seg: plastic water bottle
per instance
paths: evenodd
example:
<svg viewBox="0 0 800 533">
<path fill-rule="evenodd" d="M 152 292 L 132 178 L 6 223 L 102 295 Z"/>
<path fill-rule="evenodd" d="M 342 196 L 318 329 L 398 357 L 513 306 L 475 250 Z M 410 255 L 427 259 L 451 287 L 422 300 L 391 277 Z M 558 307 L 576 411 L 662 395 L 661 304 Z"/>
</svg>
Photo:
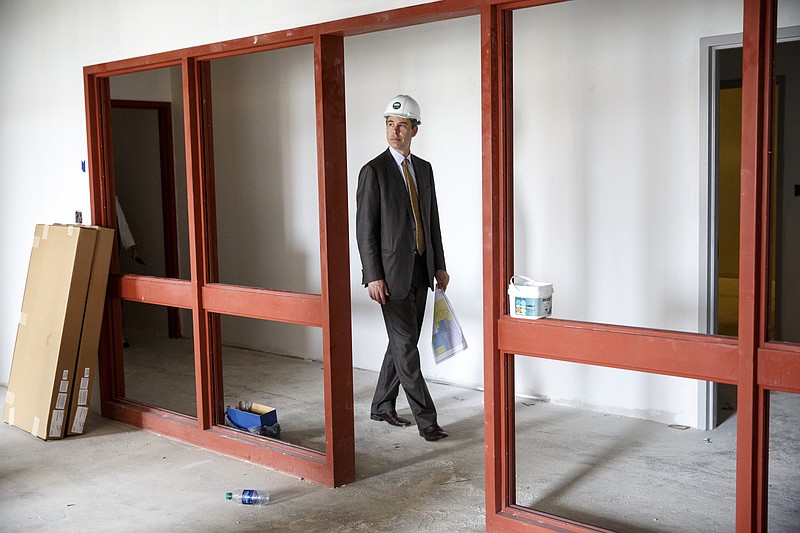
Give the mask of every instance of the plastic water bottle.
<svg viewBox="0 0 800 533">
<path fill-rule="evenodd" d="M 268 490 L 262 489 L 256 490 L 250 489 L 243 490 L 239 490 L 226 493 L 226 499 L 229 500 L 246 505 L 251 505 L 264 506 L 268 504 L 270 499 Z"/>
</svg>

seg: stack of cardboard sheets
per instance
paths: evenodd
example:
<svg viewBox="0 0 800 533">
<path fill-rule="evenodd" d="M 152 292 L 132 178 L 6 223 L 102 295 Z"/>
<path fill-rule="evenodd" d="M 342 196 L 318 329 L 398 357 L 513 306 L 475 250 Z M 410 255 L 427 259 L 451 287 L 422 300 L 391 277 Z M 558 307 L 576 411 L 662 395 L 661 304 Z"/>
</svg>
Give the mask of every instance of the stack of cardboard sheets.
<svg viewBox="0 0 800 533">
<path fill-rule="evenodd" d="M 114 231 L 108 228 L 66 225 L 36 225 L 3 416 L 4 421 L 45 440 L 62 438 L 66 435 L 80 434 L 84 432 L 97 362 L 97 354 L 110 261 L 114 243 Z"/>
</svg>

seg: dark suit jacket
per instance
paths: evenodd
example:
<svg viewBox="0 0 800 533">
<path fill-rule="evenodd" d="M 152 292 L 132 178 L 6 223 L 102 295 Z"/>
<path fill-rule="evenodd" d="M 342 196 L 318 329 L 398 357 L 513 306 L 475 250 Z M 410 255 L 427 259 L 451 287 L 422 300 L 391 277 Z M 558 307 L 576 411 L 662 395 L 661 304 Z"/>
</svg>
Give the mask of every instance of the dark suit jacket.
<svg viewBox="0 0 800 533">
<path fill-rule="evenodd" d="M 365 285 L 372 281 L 383 279 L 387 281 L 391 300 L 404 299 L 408 294 L 411 284 L 415 258 L 415 242 L 414 221 L 405 180 L 392 155 L 388 149 L 365 165 L 360 171 L 357 192 L 356 236 L 362 264 L 362 283 Z M 436 270 L 446 270 L 432 167 L 428 162 L 411 154 L 411 159 L 416 177 L 421 214 L 425 231 L 428 287 L 434 288 L 433 278 Z"/>
</svg>

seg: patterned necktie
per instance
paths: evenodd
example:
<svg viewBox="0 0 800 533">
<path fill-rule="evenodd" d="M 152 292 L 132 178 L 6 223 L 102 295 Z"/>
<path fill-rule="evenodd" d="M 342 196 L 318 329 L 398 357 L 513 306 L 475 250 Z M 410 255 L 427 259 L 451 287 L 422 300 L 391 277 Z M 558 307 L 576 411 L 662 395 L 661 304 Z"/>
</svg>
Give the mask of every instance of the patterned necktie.
<svg viewBox="0 0 800 533">
<path fill-rule="evenodd" d="M 402 164 L 403 171 L 410 197 L 411 205 L 416 228 L 416 245 L 418 255 L 422 255 L 425 250 L 425 240 L 424 229 L 421 217 L 417 192 L 415 184 L 408 167 L 408 159 L 404 157 Z"/>
</svg>

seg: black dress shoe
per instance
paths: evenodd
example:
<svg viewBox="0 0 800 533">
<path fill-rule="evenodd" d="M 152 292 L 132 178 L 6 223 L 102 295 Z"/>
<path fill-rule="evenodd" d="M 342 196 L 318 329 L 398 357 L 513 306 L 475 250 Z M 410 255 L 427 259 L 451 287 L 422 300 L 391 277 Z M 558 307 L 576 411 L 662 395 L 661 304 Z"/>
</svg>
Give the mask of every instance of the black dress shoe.
<svg viewBox="0 0 800 533">
<path fill-rule="evenodd" d="M 394 426 L 401 427 L 406 427 L 411 425 L 411 422 L 409 420 L 402 418 L 397 415 L 396 411 L 391 411 L 387 413 L 372 413 L 370 419 L 378 421 L 384 421 Z"/>
<path fill-rule="evenodd" d="M 449 437 L 448 433 L 439 426 L 435 424 L 424 429 L 419 429 L 419 434 L 427 441 L 437 441 L 444 438 Z"/>
</svg>

